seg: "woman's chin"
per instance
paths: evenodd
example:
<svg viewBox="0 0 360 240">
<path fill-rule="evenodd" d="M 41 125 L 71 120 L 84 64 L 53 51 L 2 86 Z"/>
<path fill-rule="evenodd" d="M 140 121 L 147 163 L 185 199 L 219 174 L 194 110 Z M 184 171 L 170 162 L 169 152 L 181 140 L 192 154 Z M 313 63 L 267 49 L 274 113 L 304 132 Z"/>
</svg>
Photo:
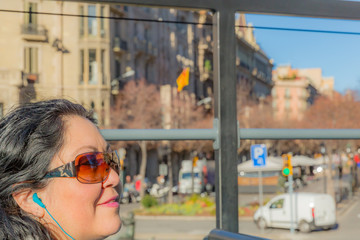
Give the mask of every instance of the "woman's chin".
<svg viewBox="0 0 360 240">
<path fill-rule="evenodd" d="M 110 226 L 110 223 L 107 227 L 107 232 L 109 236 L 112 235 L 116 234 L 120 230 L 122 226 L 122 222 L 120 218 L 120 217 L 117 219 L 112 221 Z"/>
</svg>

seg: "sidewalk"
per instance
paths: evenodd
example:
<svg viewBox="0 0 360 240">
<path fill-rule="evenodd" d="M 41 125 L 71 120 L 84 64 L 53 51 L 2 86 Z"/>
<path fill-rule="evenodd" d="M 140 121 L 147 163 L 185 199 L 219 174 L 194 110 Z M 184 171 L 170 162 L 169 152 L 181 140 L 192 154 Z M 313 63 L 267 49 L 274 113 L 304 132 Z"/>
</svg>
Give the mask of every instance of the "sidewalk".
<svg viewBox="0 0 360 240">
<path fill-rule="evenodd" d="M 337 215 L 338 219 L 344 216 L 347 212 L 351 210 L 351 208 L 354 204 L 360 200 L 360 191 L 358 190 L 356 190 L 353 194 L 353 195 L 350 199 L 346 199 L 341 202 L 337 204 Z"/>
</svg>

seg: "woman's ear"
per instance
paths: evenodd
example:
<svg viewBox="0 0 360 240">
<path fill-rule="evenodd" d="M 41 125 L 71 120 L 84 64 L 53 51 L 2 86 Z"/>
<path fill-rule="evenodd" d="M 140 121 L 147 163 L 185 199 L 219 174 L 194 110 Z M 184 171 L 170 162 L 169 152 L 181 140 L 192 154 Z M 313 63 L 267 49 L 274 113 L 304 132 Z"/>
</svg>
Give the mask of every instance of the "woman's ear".
<svg viewBox="0 0 360 240">
<path fill-rule="evenodd" d="M 21 209 L 26 212 L 40 218 L 44 217 L 45 213 L 45 210 L 36 203 L 34 202 L 33 198 L 33 194 L 35 194 L 35 192 L 30 189 L 26 189 L 19 192 L 13 193 L 12 195 L 14 199 Z"/>
</svg>

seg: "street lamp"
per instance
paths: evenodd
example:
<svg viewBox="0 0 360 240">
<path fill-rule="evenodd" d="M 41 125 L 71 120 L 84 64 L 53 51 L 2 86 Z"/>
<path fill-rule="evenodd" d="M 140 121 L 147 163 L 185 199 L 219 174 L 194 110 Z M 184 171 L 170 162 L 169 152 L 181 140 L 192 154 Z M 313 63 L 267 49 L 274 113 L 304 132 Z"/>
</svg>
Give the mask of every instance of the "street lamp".
<svg viewBox="0 0 360 240">
<path fill-rule="evenodd" d="M 320 145 L 320 151 L 322 155 L 323 159 L 323 169 L 324 185 L 324 193 L 328 192 L 327 191 L 327 182 L 325 168 L 326 165 L 325 160 L 325 155 L 326 151 L 325 144 L 322 142 Z"/>
</svg>

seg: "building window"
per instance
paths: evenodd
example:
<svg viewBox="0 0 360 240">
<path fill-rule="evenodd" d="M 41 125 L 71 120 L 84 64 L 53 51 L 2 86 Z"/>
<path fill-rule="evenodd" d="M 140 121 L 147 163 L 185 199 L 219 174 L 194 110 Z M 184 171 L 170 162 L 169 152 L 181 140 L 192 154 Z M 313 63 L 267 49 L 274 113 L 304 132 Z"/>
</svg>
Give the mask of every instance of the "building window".
<svg viewBox="0 0 360 240">
<path fill-rule="evenodd" d="M 91 100 L 91 104 L 90 107 L 91 105 L 91 110 L 93 114 L 93 116 L 97 122 L 99 119 L 99 117 L 96 111 L 95 107 L 95 103 L 92 101 Z"/>
<path fill-rule="evenodd" d="M 84 17 L 80 17 L 80 36 L 84 36 L 84 29 L 85 23 L 85 19 Z M 85 15 L 84 11 L 84 7 L 82 6 L 80 6 L 80 10 L 79 11 L 81 16 L 84 16 Z"/>
<path fill-rule="evenodd" d="M 35 25 L 37 24 L 37 14 L 31 12 L 37 12 L 37 3 L 32 3 L 30 2 L 25 5 L 25 11 L 29 12 L 25 14 L 25 22 L 26 24 Z"/>
<path fill-rule="evenodd" d="M 102 80 L 102 84 L 105 85 L 106 85 L 106 81 L 105 68 L 105 50 L 102 49 L 101 52 L 101 64 Z"/>
<path fill-rule="evenodd" d="M 85 60 L 84 62 L 85 57 L 84 54 L 84 50 L 80 50 L 80 73 L 79 84 L 84 84 L 84 72 L 85 66 L 84 68 Z"/>
<path fill-rule="evenodd" d="M 88 61 L 89 67 L 89 84 L 93 84 L 91 85 L 97 84 L 98 67 L 96 59 L 96 50 L 94 49 L 89 49 L 89 63 Z"/>
<path fill-rule="evenodd" d="M 88 16 L 89 14 L 88 21 L 88 34 L 94 36 L 98 35 L 97 34 L 97 27 L 96 10 L 96 6 L 94 5 L 89 5 L 88 8 Z"/>
<path fill-rule="evenodd" d="M 288 110 L 290 109 L 290 101 L 289 100 L 285 100 L 285 109 Z"/>
<path fill-rule="evenodd" d="M 277 107 L 277 102 L 278 101 L 274 100 L 272 102 L 272 106 L 275 110 Z"/>
<path fill-rule="evenodd" d="M 100 33 L 102 38 L 106 37 L 105 36 L 105 24 L 104 20 L 105 21 L 104 17 L 105 7 L 103 6 L 101 6 L 100 11 L 100 17 L 101 15 L 100 22 Z"/>
<path fill-rule="evenodd" d="M 144 33 L 145 41 L 148 42 L 150 40 L 149 33 L 148 29 L 146 28 L 145 27 Z"/>
<path fill-rule="evenodd" d="M 121 63 L 119 59 L 116 59 L 115 62 L 115 77 L 118 78 L 121 76 Z"/>
<path fill-rule="evenodd" d="M 4 107 L 3 103 L 0 103 L 0 117 L 1 119 L 4 115 Z"/>
<path fill-rule="evenodd" d="M 272 97 L 274 97 L 275 99 L 276 95 L 276 88 L 272 88 L 271 94 L 272 92 Z"/>
<path fill-rule="evenodd" d="M 24 69 L 26 73 L 38 73 L 38 50 L 37 48 L 29 47 L 27 48 L 25 48 L 25 55 L 24 60 L 25 58 L 24 65 L 25 69 Z"/>
<path fill-rule="evenodd" d="M 287 88 L 285 90 L 285 96 L 286 98 L 290 98 L 290 90 L 291 89 Z"/>
<path fill-rule="evenodd" d="M 303 95 L 304 99 L 308 98 L 308 91 L 305 89 L 303 89 Z"/>
<path fill-rule="evenodd" d="M 119 21 L 117 20 L 115 20 L 114 29 L 115 27 L 115 37 L 120 37 L 120 28 Z"/>
</svg>

